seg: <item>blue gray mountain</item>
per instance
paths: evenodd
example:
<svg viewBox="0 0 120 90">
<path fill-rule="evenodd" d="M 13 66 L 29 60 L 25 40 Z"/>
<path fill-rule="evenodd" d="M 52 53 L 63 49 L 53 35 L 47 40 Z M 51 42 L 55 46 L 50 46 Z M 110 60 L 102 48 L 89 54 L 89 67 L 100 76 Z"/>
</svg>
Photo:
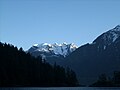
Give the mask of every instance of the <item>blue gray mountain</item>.
<svg viewBox="0 0 120 90">
<path fill-rule="evenodd" d="M 89 43 L 82 46 L 77 49 L 69 55 L 66 57 L 66 61 L 63 64 L 64 67 L 66 65 L 73 69 L 76 73 L 79 79 L 80 83 L 88 85 L 92 84 L 93 82 L 97 80 L 98 76 L 103 73 L 107 74 L 109 77 L 115 71 L 120 71 L 120 25 L 117 25 L 116 27 L 102 34 L 96 38 L 93 42 L 89 44 Z"/>
</svg>

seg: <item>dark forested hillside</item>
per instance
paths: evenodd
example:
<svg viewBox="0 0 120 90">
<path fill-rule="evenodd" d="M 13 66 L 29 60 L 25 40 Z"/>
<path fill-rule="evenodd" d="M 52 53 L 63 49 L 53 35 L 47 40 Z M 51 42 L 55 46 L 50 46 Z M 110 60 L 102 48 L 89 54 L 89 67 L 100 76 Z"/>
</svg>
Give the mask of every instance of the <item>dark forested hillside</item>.
<svg viewBox="0 0 120 90">
<path fill-rule="evenodd" d="M 63 66 L 67 65 L 76 72 L 77 77 L 78 75 L 79 80 L 82 84 L 89 85 L 95 81 L 96 81 L 98 76 L 103 73 L 104 73 L 108 76 L 111 76 L 114 71 L 120 71 L 120 25 L 119 25 L 114 28 L 104 33 L 99 36 L 90 44 L 86 44 L 82 46 L 77 49 L 67 57 L 66 58 L 66 62 L 63 63 Z"/>
<path fill-rule="evenodd" d="M 64 68 L 59 66 L 55 64 L 52 66 L 49 64 L 45 62 L 46 61 L 41 59 L 43 58 L 39 57 L 36 57 L 38 58 L 32 57 L 29 53 L 25 53 L 21 47 L 18 51 L 18 48 L 13 46 L 14 45 L 0 43 L 0 86 L 75 86 L 79 83 L 77 83 L 77 79 L 75 74 L 72 70 L 68 68 L 69 69 L 64 69 Z"/>
</svg>

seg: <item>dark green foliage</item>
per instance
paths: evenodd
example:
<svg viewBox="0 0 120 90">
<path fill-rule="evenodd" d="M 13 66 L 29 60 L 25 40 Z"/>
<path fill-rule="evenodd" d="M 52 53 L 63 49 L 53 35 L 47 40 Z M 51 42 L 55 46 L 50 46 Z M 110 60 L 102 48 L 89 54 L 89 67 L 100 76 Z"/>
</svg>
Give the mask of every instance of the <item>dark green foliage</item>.
<svg viewBox="0 0 120 90">
<path fill-rule="evenodd" d="M 67 77 L 67 83 L 73 86 L 78 84 L 78 80 L 77 82 L 75 71 L 74 73 L 70 68 L 67 68 L 67 75 L 66 73 Z"/>
<path fill-rule="evenodd" d="M 25 53 L 21 47 L 18 51 L 18 48 L 13 46 L 14 45 L 0 43 L 0 86 L 34 86 L 75 86 L 77 85 L 77 81 L 75 73 L 71 70 L 70 71 L 70 76 L 68 76 L 68 73 L 64 68 L 57 65 L 52 66 L 49 64 L 45 62 L 46 61 L 41 59 L 43 58 L 39 57 L 36 57 L 38 58 L 32 57 L 29 53 Z"/>
</svg>

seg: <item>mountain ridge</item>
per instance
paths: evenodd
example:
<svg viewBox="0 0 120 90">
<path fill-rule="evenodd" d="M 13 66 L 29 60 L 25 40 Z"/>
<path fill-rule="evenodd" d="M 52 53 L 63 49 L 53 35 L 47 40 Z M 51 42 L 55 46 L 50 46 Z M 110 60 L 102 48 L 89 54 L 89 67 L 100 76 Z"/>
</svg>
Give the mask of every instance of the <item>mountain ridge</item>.
<svg viewBox="0 0 120 90">
<path fill-rule="evenodd" d="M 53 61 L 57 59 L 61 59 L 59 60 L 63 59 L 78 48 L 74 43 L 72 43 L 68 44 L 64 42 L 65 43 L 60 44 L 56 43 L 52 44 L 45 43 L 37 44 L 33 44 L 33 45 L 30 49 L 29 48 L 27 52 L 28 52 L 32 55 L 36 57 L 39 56 L 41 56 L 49 62 L 49 61 L 55 63 Z"/>
<path fill-rule="evenodd" d="M 103 40 L 101 41 L 106 43 L 103 43 L 108 46 L 109 45 L 112 43 L 114 43 L 116 39 L 120 36 L 120 25 L 117 25 L 115 28 L 111 29 L 97 37 L 93 42 L 94 43 L 100 42 L 99 39 Z"/>
<path fill-rule="evenodd" d="M 76 73 L 79 78 L 79 81 L 84 84 L 89 85 L 96 80 L 97 80 L 98 76 L 103 73 L 106 73 L 107 75 L 111 75 L 112 72 L 116 71 L 120 71 L 120 64 L 119 66 L 120 60 L 120 27 L 119 25 L 112 29 L 111 29 L 97 37 L 93 42 L 89 44 L 89 43 L 82 46 L 78 48 L 68 56 L 66 58 L 66 62 L 63 63 L 63 66 L 67 65 L 73 69 Z"/>
</svg>

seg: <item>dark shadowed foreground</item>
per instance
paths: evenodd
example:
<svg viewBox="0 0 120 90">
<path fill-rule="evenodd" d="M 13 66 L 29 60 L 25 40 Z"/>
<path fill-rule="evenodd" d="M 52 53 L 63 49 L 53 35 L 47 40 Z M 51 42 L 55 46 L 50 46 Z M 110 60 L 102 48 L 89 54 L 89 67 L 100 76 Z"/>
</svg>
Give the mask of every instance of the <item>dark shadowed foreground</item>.
<svg viewBox="0 0 120 90">
<path fill-rule="evenodd" d="M 64 69 L 64 68 L 59 66 L 55 64 L 53 66 L 45 62 L 46 61 L 41 59 L 43 58 L 39 57 L 37 58 L 33 57 L 28 53 L 26 54 L 21 47 L 18 51 L 18 48 L 13 46 L 14 45 L 0 43 L 0 86 L 3 87 L 9 86 L 10 87 L 15 87 L 28 86 L 47 87 L 56 86 L 54 87 L 63 86 L 76 86 L 78 84 L 77 81 L 76 75 L 72 70 L 68 68 L 69 69 Z"/>
</svg>

